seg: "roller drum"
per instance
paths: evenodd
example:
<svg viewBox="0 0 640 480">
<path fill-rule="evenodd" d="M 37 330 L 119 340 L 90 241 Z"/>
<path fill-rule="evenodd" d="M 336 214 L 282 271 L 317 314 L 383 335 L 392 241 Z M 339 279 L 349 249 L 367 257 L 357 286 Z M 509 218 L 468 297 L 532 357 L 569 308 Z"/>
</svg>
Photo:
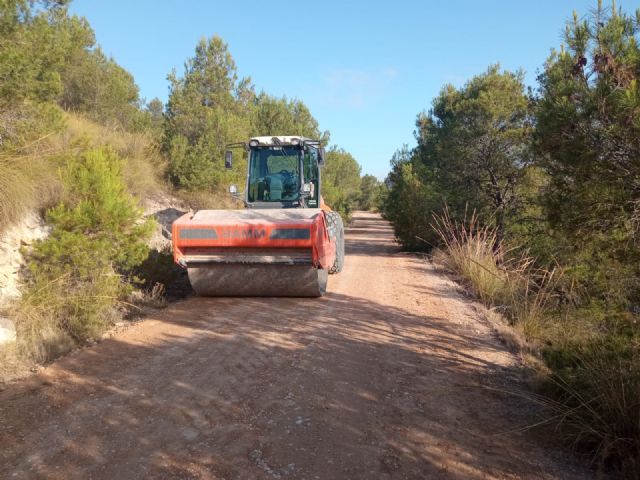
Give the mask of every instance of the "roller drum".
<svg viewBox="0 0 640 480">
<path fill-rule="evenodd" d="M 188 274 L 192 287 L 199 296 L 274 296 L 297 297 L 320 297 L 325 294 L 328 274 L 327 270 L 315 268 L 309 265 L 246 264 L 214 263 L 188 266 Z"/>
</svg>

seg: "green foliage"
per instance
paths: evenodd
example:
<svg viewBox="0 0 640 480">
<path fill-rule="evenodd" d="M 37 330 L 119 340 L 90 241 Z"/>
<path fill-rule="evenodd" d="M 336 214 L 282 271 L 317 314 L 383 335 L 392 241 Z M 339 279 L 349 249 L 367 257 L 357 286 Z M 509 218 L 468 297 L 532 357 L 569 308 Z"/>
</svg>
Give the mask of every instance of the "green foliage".
<svg viewBox="0 0 640 480">
<path fill-rule="evenodd" d="M 217 36 L 210 39 L 202 39 L 196 47 L 195 56 L 187 60 L 183 77 L 178 77 L 175 72 L 169 75 L 170 93 L 167 106 L 163 148 L 170 160 L 168 175 L 174 186 L 190 190 L 207 189 L 214 190 L 222 184 L 237 182 L 241 179 L 246 169 L 246 161 L 236 161 L 232 173 L 224 170 L 224 153 L 226 144 L 248 139 L 251 128 L 251 119 L 248 111 L 255 96 L 249 79 L 238 80 L 236 66 L 226 44 Z"/>
<path fill-rule="evenodd" d="M 441 207 L 438 201 L 439 195 L 433 190 L 434 184 L 425 184 L 417 171 L 424 167 L 412 163 L 412 154 L 406 146 L 394 154 L 391 162 L 392 170 L 386 180 L 390 188 L 383 207 L 384 216 L 393 223 L 395 235 L 405 248 L 411 250 L 418 250 L 431 249 L 440 239 L 430 225 L 431 221 L 431 212 Z"/>
<path fill-rule="evenodd" d="M 82 112 L 91 118 L 102 123 L 114 122 L 129 128 L 135 125 L 140 115 L 138 89 L 131 75 L 111 59 L 106 58 L 100 49 L 95 47 L 95 35 L 85 18 L 69 16 L 64 2 L 44 2 L 36 9 L 31 3 L 13 0 L 5 0 L 0 7 L 3 19 L 0 23 L 0 77 L 0 111 L 19 108 L 26 102 L 58 102 L 64 109 Z"/>
<path fill-rule="evenodd" d="M 76 341 L 83 341 L 100 333 L 108 318 L 107 314 L 114 306 L 118 298 L 125 290 L 125 285 L 115 272 L 128 270 L 143 262 L 149 252 L 146 243 L 155 225 L 151 220 L 140 222 L 141 213 L 133 197 L 126 193 L 122 175 L 122 160 L 109 149 L 97 149 L 70 159 L 63 176 L 67 189 L 66 201 L 49 210 L 47 217 L 52 229 L 49 238 L 36 243 L 30 253 L 28 301 L 40 298 L 37 292 L 50 292 L 42 298 L 56 300 L 52 306 L 53 320 Z"/>
<path fill-rule="evenodd" d="M 60 99 L 60 104 L 66 109 L 86 113 L 89 118 L 104 124 L 114 123 L 133 130 L 136 126 L 140 116 L 144 114 L 139 110 L 139 96 L 138 89 L 131 74 L 116 63 L 113 59 L 107 58 L 99 47 L 89 51 L 81 50 L 76 58 L 71 57 L 70 62 L 62 73 L 64 89 Z"/>
<path fill-rule="evenodd" d="M 326 152 L 326 163 L 322 172 L 322 195 L 326 203 L 333 209 L 340 213 L 347 222 L 350 217 L 352 211 L 357 202 L 360 188 L 360 174 L 361 168 L 352 155 L 345 151 L 334 146 Z"/>
<path fill-rule="evenodd" d="M 486 221 L 492 219 L 497 226 L 499 236 L 503 232 L 507 218 L 513 214 L 519 200 L 516 187 L 523 176 L 530 159 L 528 150 L 532 119 L 530 113 L 528 99 L 524 92 L 521 73 L 500 72 L 498 66 L 492 66 L 485 73 L 475 77 L 459 90 L 447 85 L 435 100 L 429 114 L 418 116 L 418 146 L 415 153 L 416 161 L 422 163 L 428 170 L 430 179 L 445 196 L 440 200 L 448 203 L 453 213 L 460 217 L 468 204 L 473 206 Z"/>
<path fill-rule="evenodd" d="M 145 241 L 150 235 L 154 225 L 151 221 L 139 222 L 142 212 L 137 206 L 136 200 L 126 192 L 122 174 L 123 162 L 111 149 L 105 148 L 90 151 L 70 160 L 63 174 L 67 187 L 67 201 L 49 210 L 48 217 L 53 229 L 49 238 L 38 245 L 34 253 L 35 257 L 45 258 L 59 266 L 72 266 L 75 273 L 86 274 L 91 270 L 91 265 L 98 261 L 121 270 L 130 268 L 138 264 L 146 258 L 147 252 Z M 68 241 L 71 248 L 66 249 Z M 82 246 L 92 245 L 90 249 Z M 92 258 L 84 257 L 88 253 Z"/>
<path fill-rule="evenodd" d="M 638 23 L 633 17 L 614 11 L 608 14 L 601 6 L 594 14 L 579 22 L 576 16 L 567 26 L 564 48 L 550 57 L 540 78 L 536 133 L 540 164 L 549 173 L 550 181 L 543 198 L 545 212 L 550 224 L 550 233 L 558 245 L 558 254 L 571 263 L 577 279 L 585 283 L 596 300 L 612 306 L 639 301 L 640 251 L 637 243 L 640 196 L 636 180 L 640 175 L 640 100 L 638 85 L 640 74 L 640 49 L 638 45 Z"/>
<path fill-rule="evenodd" d="M 3 0 L 0 4 L 0 76 L 0 111 L 26 100 L 44 101 L 53 100 L 60 94 L 62 87 L 60 76 L 55 67 L 59 62 L 59 57 L 56 53 L 56 46 L 50 43 L 55 37 L 56 30 L 51 27 L 47 19 L 48 10 L 34 15 L 31 3 L 20 0 Z"/>
<path fill-rule="evenodd" d="M 0 218 L 3 228 L 19 218 L 29 209 L 47 208 L 59 193 L 55 171 L 62 149 L 58 149 L 58 141 L 67 131 L 66 117 L 57 104 L 68 110 L 80 111 L 101 122 L 132 128 L 139 122 L 138 93 L 132 77 L 112 60 L 107 60 L 98 48 L 94 48 L 95 40 L 93 32 L 85 19 L 69 15 L 64 1 L 31 2 L 16 0 L 0 1 Z M 78 150 L 78 145 L 64 147 Z"/>
<path fill-rule="evenodd" d="M 146 104 L 145 108 L 147 115 L 148 113 L 149 124 L 151 128 L 154 132 L 161 132 L 164 124 L 164 105 L 160 99 L 155 98 Z"/>
<path fill-rule="evenodd" d="M 562 421 L 563 431 L 567 438 L 577 449 L 591 453 L 600 468 L 613 466 L 620 478 L 637 478 L 640 467 L 640 407 L 637 402 L 640 397 L 640 339 L 637 334 L 631 337 L 608 332 L 583 342 L 570 341 L 561 345 L 555 344 L 545 348 L 544 356 L 553 373 L 546 383 L 547 393 L 558 400 L 551 403 L 551 407 L 557 412 Z"/>
<path fill-rule="evenodd" d="M 60 112 L 49 104 L 57 99 L 63 87 L 58 68 L 62 62 L 56 43 L 59 31 L 48 22 L 48 15 L 56 15 L 62 8 L 54 6 L 34 14 L 31 2 L 15 0 L 3 0 L 0 4 L 0 151 L 15 153 L 15 148 L 21 148 L 41 135 L 60 129 Z"/>
<path fill-rule="evenodd" d="M 357 205 L 358 209 L 370 211 L 379 209 L 382 204 L 382 198 L 385 193 L 386 188 L 384 183 L 380 182 L 375 176 L 367 174 L 361 178 L 360 192 Z"/>
<path fill-rule="evenodd" d="M 276 98 L 262 92 L 255 100 L 253 116 L 253 132 L 256 136 L 275 135 L 299 135 L 313 139 L 322 140 L 326 145 L 329 136 L 328 132 L 320 133 L 317 120 L 312 115 L 304 103 L 298 100 L 289 100 L 285 98 Z"/>
<path fill-rule="evenodd" d="M 429 241 L 421 246 L 426 249 L 434 238 L 428 228 L 430 209 L 440 210 L 444 204 L 448 204 L 453 217 L 460 219 L 464 216 L 468 205 L 472 205 L 484 221 L 495 223 L 500 238 L 522 205 L 523 179 L 527 178 L 527 172 L 531 157 L 529 150 L 532 120 L 529 101 L 524 92 L 521 73 L 500 72 L 498 66 L 492 66 L 483 74 L 475 77 L 459 90 L 448 84 L 433 102 L 432 109 L 426 114 L 419 115 L 417 121 L 417 147 L 411 152 L 404 152 L 402 161 L 392 160 L 392 171 L 389 178 L 391 189 L 385 209 L 390 218 L 396 218 L 397 235 L 406 246 L 417 247 L 416 235 Z M 406 187 L 413 193 L 403 200 L 404 192 L 393 192 Z M 412 224 L 398 226 L 398 220 Z M 414 166 L 409 170 L 406 163 L 410 163 Z"/>
</svg>

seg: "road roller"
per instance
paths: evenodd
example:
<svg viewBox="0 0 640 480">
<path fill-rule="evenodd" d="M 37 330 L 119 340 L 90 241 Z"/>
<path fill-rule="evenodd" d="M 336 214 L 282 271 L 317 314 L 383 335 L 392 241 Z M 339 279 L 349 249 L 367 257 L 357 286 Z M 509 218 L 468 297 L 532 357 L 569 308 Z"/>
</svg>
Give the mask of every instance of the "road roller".
<svg viewBox="0 0 640 480">
<path fill-rule="evenodd" d="M 243 192 L 239 192 L 237 186 L 231 185 L 228 190 L 234 198 L 244 203 L 244 208 L 235 210 L 203 210 L 187 213 L 172 224 L 172 236 L 174 259 L 177 264 L 187 269 L 190 282 L 196 294 L 203 296 L 270 296 L 319 297 L 325 294 L 329 274 L 340 273 L 344 264 L 344 226 L 340 215 L 325 204 L 322 196 L 321 169 L 325 161 L 325 152 L 319 141 L 299 136 L 260 136 L 228 147 L 243 148 L 248 154 L 246 184 Z M 233 150 L 228 150 L 225 155 L 225 168 L 232 168 Z"/>
</svg>

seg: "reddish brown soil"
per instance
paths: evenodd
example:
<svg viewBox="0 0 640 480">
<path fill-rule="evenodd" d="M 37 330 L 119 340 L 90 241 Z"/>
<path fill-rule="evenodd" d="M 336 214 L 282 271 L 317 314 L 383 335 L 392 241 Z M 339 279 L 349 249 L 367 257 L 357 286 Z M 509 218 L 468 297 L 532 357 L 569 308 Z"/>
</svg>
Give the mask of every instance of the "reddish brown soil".
<svg viewBox="0 0 640 480">
<path fill-rule="evenodd" d="M 96 346 L 65 357 L 29 379 L 7 386 L 0 396 L 0 478 L 103 479 L 174 478 L 233 479 L 382 479 L 586 478 L 587 473 L 569 466 L 563 453 L 544 446 L 531 432 L 519 428 L 536 421 L 536 411 L 518 395 L 523 393 L 517 359 L 503 347 L 455 285 L 422 259 L 399 252 L 388 224 L 374 214 L 358 213 L 347 235 L 348 255 L 344 272 L 331 278 L 327 297 L 319 299 L 273 298 L 232 299 L 194 298 L 179 302 Z"/>
</svg>

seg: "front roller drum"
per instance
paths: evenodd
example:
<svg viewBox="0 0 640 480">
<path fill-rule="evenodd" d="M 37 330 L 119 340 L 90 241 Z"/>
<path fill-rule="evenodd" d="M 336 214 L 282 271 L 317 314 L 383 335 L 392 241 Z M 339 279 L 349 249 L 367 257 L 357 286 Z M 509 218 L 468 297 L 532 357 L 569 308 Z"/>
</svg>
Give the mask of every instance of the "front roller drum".
<svg viewBox="0 0 640 480">
<path fill-rule="evenodd" d="M 272 296 L 297 297 L 320 297 L 324 295 L 326 290 L 328 274 L 327 270 L 319 269 L 306 265 L 242 264 L 213 264 L 189 265 L 188 272 L 190 283 L 198 296 Z"/>
</svg>

